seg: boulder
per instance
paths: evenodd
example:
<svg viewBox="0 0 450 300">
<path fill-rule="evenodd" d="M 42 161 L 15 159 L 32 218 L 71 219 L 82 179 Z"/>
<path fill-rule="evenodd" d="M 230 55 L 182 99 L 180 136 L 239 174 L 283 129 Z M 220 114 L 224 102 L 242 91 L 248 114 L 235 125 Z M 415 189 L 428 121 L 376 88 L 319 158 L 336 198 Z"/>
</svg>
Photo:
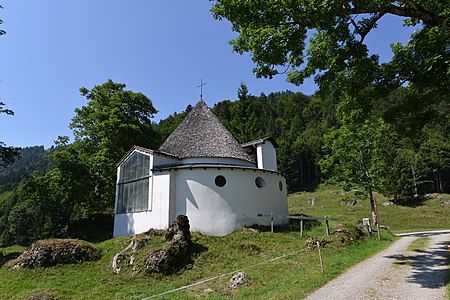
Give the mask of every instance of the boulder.
<svg viewBox="0 0 450 300">
<path fill-rule="evenodd" d="M 189 220 L 187 216 L 183 215 L 179 215 L 176 219 L 172 221 L 165 233 L 165 240 L 168 242 L 172 242 L 172 240 L 176 240 L 173 242 L 175 243 L 182 241 L 186 241 L 188 243 L 192 242 L 191 241 L 190 228 Z"/>
<path fill-rule="evenodd" d="M 155 251 L 148 254 L 144 259 L 144 268 L 146 273 L 158 273 L 167 274 L 179 266 L 179 264 L 186 260 L 192 244 L 191 238 L 189 221 L 187 217 L 188 216 L 180 215 L 173 221 L 172 221 L 164 236 L 168 247 L 164 250 Z"/>
<path fill-rule="evenodd" d="M 100 251 L 90 244 L 82 240 L 62 239 L 56 239 L 54 240 L 41 240 L 34 243 L 15 260 L 13 265 L 13 269 L 18 268 L 25 268 L 48 267 L 60 264 L 70 264 L 85 261 L 90 261 L 99 259 L 100 255 Z"/>
<path fill-rule="evenodd" d="M 248 282 L 246 274 L 243 272 L 239 272 L 236 274 L 230 279 L 228 287 L 231 289 L 235 289 L 236 288 L 240 285 L 245 284 Z"/>
<path fill-rule="evenodd" d="M 310 237 L 305 241 L 305 245 L 308 250 L 311 251 L 317 248 L 317 243 L 319 243 L 319 245 L 322 249 L 327 243 L 327 241 L 322 238 L 314 237 Z"/>
<path fill-rule="evenodd" d="M 151 253 L 147 255 L 144 261 L 145 272 L 148 273 L 156 273 L 167 274 L 172 268 L 172 259 L 168 251 L 162 250 L 158 251 L 156 251 Z"/>
</svg>

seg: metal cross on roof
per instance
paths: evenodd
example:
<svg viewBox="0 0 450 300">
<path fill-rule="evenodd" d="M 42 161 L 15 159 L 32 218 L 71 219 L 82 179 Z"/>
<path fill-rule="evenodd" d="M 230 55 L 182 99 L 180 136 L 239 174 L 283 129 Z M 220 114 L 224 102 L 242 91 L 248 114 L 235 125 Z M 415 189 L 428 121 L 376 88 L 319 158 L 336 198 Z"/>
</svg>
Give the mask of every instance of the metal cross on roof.
<svg viewBox="0 0 450 300">
<path fill-rule="evenodd" d="M 202 93 L 203 85 L 206 85 L 206 81 L 204 84 L 203 79 L 201 79 L 201 84 L 196 87 L 201 89 L 201 95 L 200 96 L 202 100 L 203 97 Z"/>
</svg>

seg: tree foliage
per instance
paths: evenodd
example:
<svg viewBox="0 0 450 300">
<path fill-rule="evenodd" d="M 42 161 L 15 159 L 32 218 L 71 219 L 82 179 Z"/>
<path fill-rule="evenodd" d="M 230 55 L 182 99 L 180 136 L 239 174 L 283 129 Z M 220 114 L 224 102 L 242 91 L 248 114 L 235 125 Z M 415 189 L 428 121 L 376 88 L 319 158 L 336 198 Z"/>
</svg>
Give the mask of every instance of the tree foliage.
<svg viewBox="0 0 450 300">
<path fill-rule="evenodd" d="M 13 163 L 20 154 L 20 147 L 6 146 L 6 144 L 5 143 L 0 141 L 0 167 L 5 167 Z M 4 103 L 0 101 L 0 114 L 3 113 L 8 115 L 12 115 L 14 114 L 12 110 L 6 109 L 4 107 Z"/>
<path fill-rule="evenodd" d="M 376 59 L 376 57 L 369 57 L 365 40 L 366 36 L 375 28 L 382 17 L 389 14 L 405 18 L 407 26 L 420 23 L 424 26 L 424 35 L 434 35 L 433 40 L 434 44 L 444 42 L 443 38 L 448 35 L 448 18 L 450 14 L 449 1 L 415 0 L 389 1 L 385 0 L 371 1 L 315 1 L 307 0 L 293 1 L 281 0 L 255 1 L 233 0 L 218 0 L 212 9 L 213 16 L 217 19 L 228 19 L 232 24 L 233 30 L 239 33 L 238 37 L 231 42 L 234 51 L 240 53 L 249 52 L 256 65 L 255 72 L 258 77 L 271 77 L 281 72 L 275 68 L 281 66 L 288 66 L 287 76 L 291 82 L 299 84 L 307 77 L 316 74 L 318 82 L 324 84 L 332 79 L 332 75 L 354 65 L 356 61 L 363 58 Z M 312 29 L 315 31 L 307 48 L 308 31 Z M 406 48 L 416 48 L 410 44 Z M 433 65 L 434 61 L 429 61 L 429 66 Z M 418 66 L 408 66 L 413 68 Z"/>
<path fill-rule="evenodd" d="M 230 129 L 233 134 L 237 140 L 241 143 L 248 142 L 256 139 L 256 137 L 258 130 L 254 112 L 252 97 L 253 97 L 248 91 L 248 89 L 245 83 L 241 83 L 238 89 L 238 99 L 234 106 L 234 114 L 235 118 L 230 122 Z"/>
<path fill-rule="evenodd" d="M 14 163 L 0 170 L 0 193 L 13 190 L 26 176 L 28 174 L 30 174 L 36 171 L 41 174 L 45 174 L 51 167 L 51 162 L 44 157 L 50 152 L 54 149 L 46 149 L 42 146 L 34 146 L 32 147 L 25 147 L 21 149 L 20 157 L 16 159 Z"/>
<path fill-rule="evenodd" d="M 313 77 L 319 87 L 316 96 L 322 106 L 322 120 L 313 120 L 320 130 L 316 131 L 320 136 L 326 133 L 326 146 L 322 154 L 315 145 L 316 161 L 322 159 L 322 169 L 329 171 L 327 176 L 375 189 L 396 197 L 413 194 L 430 181 L 434 184 L 433 190 L 440 191 L 441 176 L 449 173 L 445 162 L 449 159 L 447 132 L 438 128 L 448 128 L 450 88 L 450 2 L 429 0 L 373 1 L 319 1 L 301 0 L 297 1 L 279 0 L 257 1 L 233 0 L 217 0 L 212 9 L 213 16 L 217 19 L 228 19 L 239 36 L 230 42 L 235 52 L 250 54 L 255 64 L 254 72 L 257 77 L 272 77 L 278 74 L 287 74 L 287 80 L 297 85 L 303 84 L 305 78 Z M 377 54 L 369 54 L 366 38 L 377 26 L 381 19 L 388 15 L 393 15 L 403 18 L 405 26 L 418 25 L 419 29 L 414 32 L 406 44 L 395 43 L 391 45 L 393 56 L 390 61 L 381 63 Z M 287 153 L 282 153 L 282 160 L 287 158 L 306 141 L 311 145 L 318 144 L 313 139 L 314 126 L 307 126 L 286 141 L 291 147 Z M 378 134 L 387 128 L 390 136 L 397 137 L 390 142 Z M 390 146 L 390 155 L 382 156 L 380 150 L 382 146 Z M 296 159 L 286 159 L 287 166 L 295 165 Z M 390 166 L 390 172 L 381 172 L 380 166 Z M 439 165 L 439 172 L 433 170 L 433 165 Z M 427 131 L 433 127 L 432 135 Z"/>
<path fill-rule="evenodd" d="M 429 0 L 375 1 L 312 1 L 308 0 L 292 1 L 283 0 L 255 1 L 233 0 L 218 0 L 212 9 L 213 16 L 218 19 L 227 19 L 231 22 L 233 30 L 239 34 L 231 43 L 234 51 L 240 53 L 249 52 L 256 65 L 254 72 L 259 77 L 272 77 L 277 74 L 286 73 L 288 81 L 298 85 L 302 84 L 305 78 L 313 76 L 319 87 L 319 94 L 324 98 L 333 98 L 335 102 L 347 102 L 340 108 L 350 114 L 354 109 L 358 111 L 359 122 L 377 110 L 387 122 L 393 122 L 401 118 L 400 124 L 410 127 L 408 132 L 412 134 L 418 131 L 432 119 L 441 118 L 449 113 L 448 99 L 450 95 L 450 2 Z M 369 54 L 366 39 L 385 15 L 394 15 L 403 18 L 406 26 L 417 25 L 421 27 L 412 34 L 408 43 L 404 45 L 397 43 L 392 44 L 393 57 L 391 61 L 380 64 L 378 56 Z M 400 118 L 396 117 L 400 111 Z"/>
<path fill-rule="evenodd" d="M 330 129 L 325 136 L 325 144 L 328 154 L 323 157 L 320 161 L 320 165 L 323 171 L 329 173 L 335 180 L 344 185 L 345 189 L 363 187 L 370 200 L 374 224 L 377 224 L 375 209 L 373 192 L 376 191 L 382 192 L 386 191 L 385 187 L 387 175 L 392 172 L 391 165 L 387 164 L 387 160 L 392 154 L 393 148 L 391 144 L 394 139 L 391 132 L 386 124 L 380 119 L 367 120 L 362 124 L 344 124 L 337 129 Z"/>
<path fill-rule="evenodd" d="M 94 210 L 112 209 L 114 204 L 115 184 L 115 179 L 116 174 L 115 165 L 118 160 L 134 145 L 150 148 L 155 148 L 159 142 L 159 136 L 152 124 L 151 120 L 157 111 L 153 106 L 151 100 L 143 94 L 125 90 L 126 85 L 109 80 L 103 84 L 89 90 L 85 88 L 80 89 L 81 94 L 87 98 L 87 105 L 75 110 L 76 114 L 69 127 L 74 131 L 75 140 L 73 144 L 64 146 L 62 151 L 71 151 L 82 166 L 89 171 L 91 179 L 94 183 L 92 191 Z M 59 159 L 64 160 L 67 156 L 64 152 Z M 67 161 L 72 162 L 73 158 Z"/>
<path fill-rule="evenodd" d="M 89 90 L 82 87 L 81 91 L 88 101 L 87 105 L 77 110 L 70 127 L 74 130 L 75 141 L 71 144 L 68 137 L 60 137 L 56 142 L 56 147 L 47 155 L 51 168 L 42 174 L 38 172 L 29 173 L 15 190 L 0 195 L 0 245 L 18 244 L 25 245 L 37 239 L 67 236 L 70 223 L 77 220 L 86 219 L 97 213 L 113 213 L 116 169 L 116 163 L 134 144 L 151 148 L 156 147 L 159 142 L 159 134 L 154 130 L 151 119 L 156 111 L 150 99 L 142 94 L 126 90 L 124 84 L 115 83 L 110 80 Z"/>
<path fill-rule="evenodd" d="M 20 154 L 20 148 L 18 147 L 8 146 L 7 147 L 5 143 L 0 141 L 0 167 L 4 167 L 13 163 L 15 160 Z M 2 114 L 13 115 L 14 113 L 12 110 L 4 108 L 4 103 L 0 101 L 0 114 Z M 0 36 L 5 34 L 6 32 L 4 30 L 0 29 Z M 0 26 L 3 22 L 0 18 Z M 0 9 L 4 9 L 3 8 L 0 4 Z"/>
</svg>

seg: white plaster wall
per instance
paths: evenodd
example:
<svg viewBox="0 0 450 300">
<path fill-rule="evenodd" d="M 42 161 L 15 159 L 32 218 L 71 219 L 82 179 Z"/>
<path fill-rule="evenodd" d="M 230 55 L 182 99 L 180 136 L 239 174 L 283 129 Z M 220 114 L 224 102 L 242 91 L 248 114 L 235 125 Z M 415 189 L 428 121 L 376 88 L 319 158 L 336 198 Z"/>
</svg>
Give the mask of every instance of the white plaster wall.
<svg viewBox="0 0 450 300">
<path fill-rule="evenodd" d="M 160 229 L 166 228 L 168 225 L 170 220 L 169 203 L 169 196 L 171 192 L 171 172 L 167 171 L 159 172 L 159 171 L 152 174 L 150 178 L 149 201 L 149 210 L 144 212 L 120 214 L 115 214 L 114 221 L 114 228 L 113 237 L 126 236 L 138 234 L 146 231 L 151 228 Z"/>
<path fill-rule="evenodd" d="M 282 176 L 275 173 L 256 169 L 248 170 L 224 168 L 218 169 L 206 169 L 196 169 L 190 170 L 186 169 L 178 170 L 176 177 L 176 215 L 183 214 L 187 215 L 190 221 L 191 230 L 210 235 L 225 235 L 230 233 L 244 225 L 259 224 L 270 225 L 270 218 L 259 218 L 257 214 L 288 214 L 286 186 L 285 180 Z M 217 175 L 223 175 L 227 181 L 226 185 L 221 188 L 215 185 L 214 181 Z M 259 176 L 265 180 L 266 186 L 260 189 L 255 185 L 255 179 Z M 276 219 L 275 223 L 286 223 L 284 219 Z M 280 192 L 279 185 L 280 180 L 284 189 Z"/>
<path fill-rule="evenodd" d="M 157 171 L 153 173 L 153 188 L 152 192 L 153 210 L 155 213 L 154 220 L 148 220 L 149 224 L 153 224 L 148 228 L 155 228 L 159 229 L 166 228 L 171 220 L 170 221 L 170 217 L 169 203 L 171 191 L 172 180 L 172 176 L 174 176 L 174 172 L 168 171 Z"/>
<path fill-rule="evenodd" d="M 203 158 L 185 158 L 181 160 L 181 163 L 186 164 L 223 164 L 239 166 L 251 167 L 255 167 L 256 165 L 255 164 L 248 161 L 243 160 L 234 158 L 223 158 L 217 157 L 211 158 L 205 157 Z"/>
<path fill-rule="evenodd" d="M 148 230 L 153 227 L 149 221 L 151 220 L 155 220 L 155 213 L 152 211 L 146 211 L 144 212 L 133 213 L 119 214 L 115 214 L 114 219 L 114 230 L 113 235 L 114 237 L 123 236 L 128 236 L 133 235 L 144 232 Z"/>
<path fill-rule="evenodd" d="M 162 165 L 166 165 L 171 164 L 178 163 L 181 161 L 178 159 L 173 157 L 162 155 L 163 154 L 154 153 L 153 156 L 153 162 L 151 166 L 152 168 L 157 167 Z"/>
<path fill-rule="evenodd" d="M 272 143 L 269 141 L 265 141 L 265 142 L 257 145 L 257 160 L 258 168 L 262 169 L 271 170 L 277 171 L 276 150 Z"/>
</svg>

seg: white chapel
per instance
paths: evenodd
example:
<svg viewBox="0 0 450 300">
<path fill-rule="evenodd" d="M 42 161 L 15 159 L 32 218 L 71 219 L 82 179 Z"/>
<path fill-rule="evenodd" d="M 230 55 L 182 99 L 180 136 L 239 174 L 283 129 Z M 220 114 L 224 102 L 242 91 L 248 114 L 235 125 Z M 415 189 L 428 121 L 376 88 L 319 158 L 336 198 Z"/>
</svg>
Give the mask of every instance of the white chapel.
<svg viewBox="0 0 450 300">
<path fill-rule="evenodd" d="M 256 224 L 267 225 L 271 222 L 269 218 L 257 217 L 258 214 L 280 214 L 284 215 L 288 213 L 286 183 L 285 179 L 277 170 L 275 142 L 267 138 L 242 144 L 238 142 L 201 99 L 158 150 L 152 150 L 135 146 L 119 161 L 117 169 L 116 198 L 114 224 L 114 237 L 132 235 L 147 231 L 151 228 L 160 229 L 166 228 L 178 215 L 185 215 L 189 218 L 191 229 L 207 235 L 227 235 L 243 226 Z M 275 223 L 284 221 L 275 219 Z"/>
</svg>

